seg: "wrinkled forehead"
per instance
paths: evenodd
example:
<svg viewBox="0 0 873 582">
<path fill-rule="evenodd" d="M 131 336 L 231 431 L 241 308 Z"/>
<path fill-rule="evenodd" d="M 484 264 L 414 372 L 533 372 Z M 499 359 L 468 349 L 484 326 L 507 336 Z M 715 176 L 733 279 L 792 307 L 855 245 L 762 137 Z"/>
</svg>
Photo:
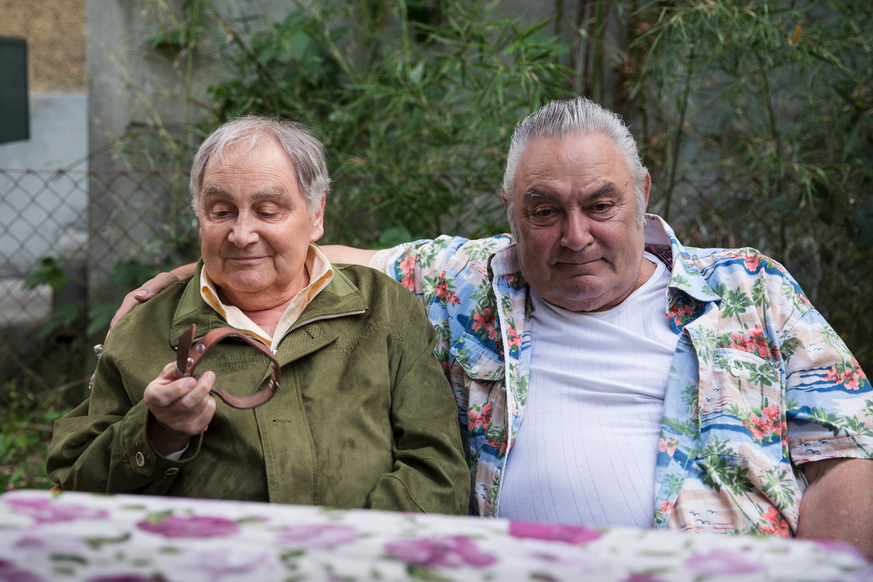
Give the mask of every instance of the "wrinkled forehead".
<svg viewBox="0 0 873 582">
<path fill-rule="evenodd" d="M 609 136 L 598 132 L 593 133 L 571 132 L 559 137 L 539 136 L 531 139 L 521 154 L 515 173 L 513 187 L 516 195 L 523 195 L 528 181 L 541 177 L 547 177 L 553 179 L 569 178 L 584 173 L 591 175 L 602 174 L 604 178 L 623 181 L 631 178 L 627 161 L 618 147 Z"/>
<path fill-rule="evenodd" d="M 239 161 L 243 162 L 276 150 L 291 163 L 290 159 L 276 138 L 268 134 L 260 133 L 226 142 L 217 147 L 206 166 L 206 171 Z"/>
</svg>

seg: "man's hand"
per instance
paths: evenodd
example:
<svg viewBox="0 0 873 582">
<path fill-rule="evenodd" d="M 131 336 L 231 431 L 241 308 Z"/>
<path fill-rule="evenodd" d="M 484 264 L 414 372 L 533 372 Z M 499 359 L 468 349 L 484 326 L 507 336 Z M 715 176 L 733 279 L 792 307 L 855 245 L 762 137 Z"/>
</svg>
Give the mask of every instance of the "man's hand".
<svg viewBox="0 0 873 582">
<path fill-rule="evenodd" d="M 175 363 L 168 363 L 158 377 L 147 386 L 144 393 L 144 400 L 151 413 L 147 429 L 147 434 L 156 450 L 163 456 L 183 449 L 192 436 L 198 435 L 205 431 L 215 412 L 216 404 L 209 392 L 215 380 L 215 374 L 210 371 L 203 374 L 198 380 L 192 377 L 179 378 L 175 368 Z"/>
<path fill-rule="evenodd" d="M 801 500 L 797 537 L 841 541 L 853 545 L 869 560 L 873 563 L 873 460 L 863 459 L 831 459 L 803 464 L 809 485 Z"/>
<path fill-rule="evenodd" d="M 192 263 L 175 269 L 169 272 L 160 273 L 136 289 L 126 295 L 121 305 L 113 317 L 110 323 L 110 331 L 120 318 L 136 305 L 147 301 L 172 284 L 188 276 L 192 276 L 195 271 L 196 263 Z"/>
</svg>

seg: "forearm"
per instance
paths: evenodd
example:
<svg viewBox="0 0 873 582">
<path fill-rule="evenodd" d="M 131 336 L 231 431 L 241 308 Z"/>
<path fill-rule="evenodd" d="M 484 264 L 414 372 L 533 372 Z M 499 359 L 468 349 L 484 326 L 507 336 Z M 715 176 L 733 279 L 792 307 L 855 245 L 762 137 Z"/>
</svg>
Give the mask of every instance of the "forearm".
<svg viewBox="0 0 873 582">
<path fill-rule="evenodd" d="M 331 263 L 335 263 L 354 264 L 364 266 L 369 266 L 371 258 L 379 251 L 373 250 L 362 249 L 339 245 L 326 245 L 319 247 Z"/>
<path fill-rule="evenodd" d="M 160 455 L 165 456 L 181 451 L 189 443 L 191 436 L 174 430 L 161 422 L 152 414 L 150 414 L 147 421 L 147 438 L 155 449 Z"/>
<path fill-rule="evenodd" d="M 197 262 L 183 265 L 172 270 L 168 273 L 176 277 L 176 280 L 181 280 L 188 277 L 193 276 L 196 271 Z"/>
<path fill-rule="evenodd" d="M 801 502 L 797 537 L 841 541 L 855 546 L 868 560 L 873 561 L 873 460 L 861 459 L 833 459 L 804 465 L 810 484 L 803 496 Z"/>
<path fill-rule="evenodd" d="M 106 493 L 144 493 L 161 494 L 166 492 L 175 480 L 178 471 L 166 473 L 172 467 L 178 468 L 182 463 L 169 460 L 157 453 L 147 440 L 145 429 L 149 410 L 142 404 L 132 407 L 125 416 L 88 416 L 88 401 L 55 423 L 55 431 L 47 458 L 47 472 L 50 478 L 67 490 L 86 491 Z"/>
</svg>

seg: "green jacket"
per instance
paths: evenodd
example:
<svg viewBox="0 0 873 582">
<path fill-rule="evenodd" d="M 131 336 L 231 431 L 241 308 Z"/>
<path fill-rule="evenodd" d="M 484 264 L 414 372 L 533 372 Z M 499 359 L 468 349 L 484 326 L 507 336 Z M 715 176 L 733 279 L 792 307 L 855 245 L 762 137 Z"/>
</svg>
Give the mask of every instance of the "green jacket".
<svg viewBox="0 0 873 582">
<path fill-rule="evenodd" d="M 281 387 L 270 402 L 254 410 L 236 410 L 220 401 L 207 431 L 193 439 L 179 462 L 160 456 L 146 437 L 147 408 L 142 398 L 145 387 L 173 360 L 182 331 L 195 322 L 198 337 L 227 324 L 202 299 L 198 288 L 199 269 L 192 279 L 176 283 L 148 303 L 136 307 L 120 321 L 108 337 L 94 376 L 90 398 L 56 423 L 47 463 L 48 475 L 66 490 L 149 494 L 323 505 L 342 508 L 365 508 L 466 514 L 470 483 L 469 471 L 462 455 L 455 400 L 433 352 L 436 336 L 415 296 L 385 276 L 369 268 L 335 265 L 333 281 L 317 295 L 279 344 L 276 354 L 282 369 Z M 270 360 L 240 341 L 228 339 L 215 346 L 197 368 L 197 372 L 215 371 L 216 385 L 233 394 L 248 394 L 267 386 Z"/>
</svg>

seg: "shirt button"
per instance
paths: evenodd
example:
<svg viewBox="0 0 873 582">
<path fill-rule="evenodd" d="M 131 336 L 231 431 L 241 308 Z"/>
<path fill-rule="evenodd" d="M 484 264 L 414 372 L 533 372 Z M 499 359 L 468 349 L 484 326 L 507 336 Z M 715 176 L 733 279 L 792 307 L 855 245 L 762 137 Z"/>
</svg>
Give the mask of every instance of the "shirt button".
<svg viewBox="0 0 873 582">
<path fill-rule="evenodd" d="M 170 467 L 172 468 L 168 468 L 165 472 L 165 475 L 174 475 L 178 473 L 179 472 L 179 468 L 175 467 Z"/>
<path fill-rule="evenodd" d="M 140 467 L 143 467 L 145 463 L 145 459 L 143 453 L 141 452 L 137 452 L 135 457 L 137 465 Z"/>
<path fill-rule="evenodd" d="M 479 367 L 477 366 L 473 366 L 470 368 L 470 372 L 473 374 L 478 374 L 479 370 Z"/>
</svg>

